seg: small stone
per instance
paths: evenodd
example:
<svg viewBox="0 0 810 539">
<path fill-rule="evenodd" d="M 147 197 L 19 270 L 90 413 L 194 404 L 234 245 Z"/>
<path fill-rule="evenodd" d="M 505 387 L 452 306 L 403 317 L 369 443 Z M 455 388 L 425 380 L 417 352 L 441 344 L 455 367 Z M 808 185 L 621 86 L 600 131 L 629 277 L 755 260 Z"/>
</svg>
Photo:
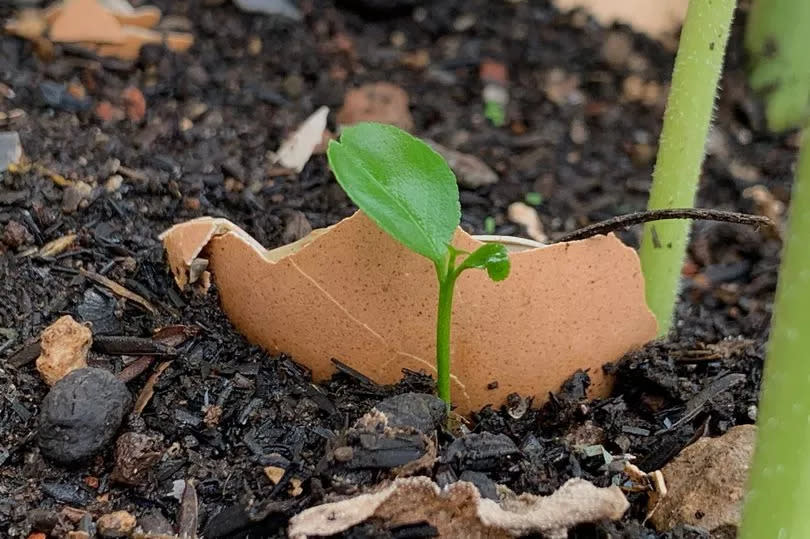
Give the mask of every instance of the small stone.
<svg viewBox="0 0 810 539">
<path fill-rule="evenodd" d="M 644 168 L 650 165 L 655 157 L 656 149 L 655 147 L 649 144 L 642 143 L 640 144 L 634 144 L 630 151 L 631 160 L 636 167 L 640 168 Z"/>
<path fill-rule="evenodd" d="M 68 464 L 80 461 L 95 454 L 111 441 L 131 403 L 131 396 L 125 385 L 107 370 L 95 368 L 83 368 L 72 371 L 54 385 L 42 402 L 38 435 L 39 446 L 44 456 L 60 463 Z"/>
<path fill-rule="evenodd" d="M 122 96 L 125 106 L 126 115 L 129 120 L 135 123 L 139 123 L 144 119 L 146 112 L 146 102 L 142 92 L 137 87 L 129 86 L 122 92 Z"/>
<path fill-rule="evenodd" d="M 408 8 L 414 7 L 424 3 L 424 0 L 348 0 L 345 2 L 350 8 L 361 10 L 372 10 L 380 14 L 393 11 L 397 11 Z"/>
<path fill-rule="evenodd" d="M 580 84 L 580 79 L 578 75 L 572 73 L 568 73 L 558 68 L 554 68 L 548 72 L 545 78 L 544 90 L 547 98 L 554 103 L 558 105 L 573 104 L 581 104 L 584 100 L 584 95 L 579 88 Z"/>
<path fill-rule="evenodd" d="M 601 445 L 605 440 L 605 434 L 604 429 L 588 420 L 583 423 L 574 427 L 563 436 L 563 440 L 566 445 L 570 447 L 579 447 L 595 445 Z"/>
<path fill-rule="evenodd" d="M 581 145 L 588 141 L 588 133 L 586 125 L 582 119 L 574 119 L 571 124 L 569 136 L 574 144 Z"/>
<path fill-rule="evenodd" d="M 87 366 L 86 360 L 87 354 L 92 343 L 92 332 L 88 327 L 75 321 L 71 316 L 65 315 L 57 320 L 43 331 L 40 340 L 41 353 L 36 361 L 36 367 L 43 379 L 48 385 L 52 386 L 70 372 Z"/>
<path fill-rule="evenodd" d="M 67 539 L 90 539 L 90 535 L 87 531 L 79 530 L 74 530 L 67 533 Z"/>
<path fill-rule="evenodd" d="M 39 86 L 40 94 L 44 102 L 49 106 L 53 108 L 70 112 L 78 112 L 89 109 L 92 105 L 92 101 L 87 95 L 77 97 L 75 90 L 71 92 L 67 85 L 50 81 L 44 81 Z"/>
<path fill-rule="evenodd" d="M 604 41 L 602 45 L 601 52 L 602 57 L 608 65 L 615 69 L 621 69 L 627 62 L 633 49 L 633 44 L 631 36 L 627 32 L 612 31 Z"/>
<path fill-rule="evenodd" d="M 369 84 L 347 91 L 343 105 L 336 117 L 338 123 L 345 126 L 367 121 L 371 121 L 395 125 L 409 132 L 414 126 L 408 105 L 409 101 L 408 94 L 401 88 L 388 82 L 379 82 Z"/>
<path fill-rule="evenodd" d="M 285 243 L 291 243 L 306 236 L 312 231 L 312 227 L 306 216 L 301 211 L 292 211 L 286 221 L 285 227 L 282 233 L 282 241 Z"/>
<path fill-rule="evenodd" d="M 248 42 L 247 49 L 248 53 L 252 56 L 256 56 L 260 54 L 262 50 L 263 44 L 261 38 L 257 36 L 251 36 Z"/>
<path fill-rule="evenodd" d="M 115 538 L 127 537 L 134 530 L 136 523 L 135 517 L 131 514 L 125 511 L 116 511 L 101 516 L 96 523 L 98 532 L 102 537 Z"/>
<path fill-rule="evenodd" d="M 66 188 L 63 193 L 62 204 L 62 211 L 67 214 L 72 214 L 80 207 L 81 203 L 89 198 L 92 192 L 92 187 L 88 184 L 82 181 L 78 181 Z"/>
<path fill-rule="evenodd" d="M 301 20 L 303 16 L 300 10 L 288 0 L 234 0 L 234 4 L 243 11 L 254 13 L 260 13 L 268 15 L 279 15 L 294 20 Z"/>
<path fill-rule="evenodd" d="M 147 480 L 149 472 L 162 456 L 162 450 L 160 446 L 160 438 L 141 433 L 128 432 L 121 435 L 116 442 L 115 457 L 115 467 L 111 477 L 118 482 L 131 485 L 138 485 L 143 483 Z"/>
<path fill-rule="evenodd" d="M 5 171 L 9 165 L 19 162 L 22 157 L 23 150 L 19 134 L 15 131 L 10 131 L 6 132 L 0 132 L 0 172 Z"/>
<path fill-rule="evenodd" d="M 503 63 L 492 60 L 483 60 L 479 67 L 479 78 L 484 82 L 493 82 L 502 85 L 508 84 L 508 72 L 506 67 Z"/>
<path fill-rule="evenodd" d="M 5 226 L 2 237 L 2 241 L 9 247 L 13 249 L 23 246 L 33 240 L 33 237 L 26 227 L 22 224 L 14 220 L 10 220 Z"/>
<path fill-rule="evenodd" d="M 145 533 L 154 536 L 165 535 L 174 536 L 174 530 L 170 521 L 161 513 L 159 509 L 153 509 L 148 511 L 139 519 L 138 523 Z"/>
<path fill-rule="evenodd" d="M 504 434 L 494 434 L 487 432 L 472 433 L 458 438 L 451 443 L 446 450 L 443 458 L 443 462 L 455 465 L 464 470 L 483 471 L 500 467 L 502 461 L 510 459 L 516 456 L 520 453 L 517 447 L 511 439 Z"/>
<path fill-rule="evenodd" d="M 352 460 L 354 456 L 354 452 L 352 448 L 348 446 L 341 446 L 334 449 L 333 454 L 334 459 L 338 462 L 347 462 Z"/>
<path fill-rule="evenodd" d="M 485 163 L 476 156 L 456 151 L 441 145 L 433 141 L 427 140 L 426 142 L 438 153 L 445 159 L 450 167 L 456 175 L 458 183 L 463 186 L 472 189 L 497 183 L 499 179 L 498 175 Z"/>
<path fill-rule="evenodd" d="M 446 404 L 440 399 L 434 395 L 418 393 L 405 393 L 388 398 L 376 404 L 375 409 L 386 416 L 389 427 L 399 428 L 408 427 L 416 429 L 426 434 L 435 431 L 438 425 L 445 419 L 447 411 Z"/>
<path fill-rule="evenodd" d="M 95 116 L 101 121 L 105 123 L 112 123 L 125 119 L 125 112 L 105 99 L 97 104 L 94 111 Z"/>
<path fill-rule="evenodd" d="M 286 76 L 282 84 L 285 94 L 292 99 L 297 99 L 303 92 L 305 85 L 304 79 L 300 76 L 296 74 Z"/>
<path fill-rule="evenodd" d="M 459 480 L 469 482 L 476 486 L 482 498 L 486 498 L 498 501 L 497 484 L 484 473 L 470 470 L 466 470 L 460 475 Z"/>
<path fill-rule="evenodd" d="M 108 178 L 108 179 L 105 183 L 104 187 L 107 193 L 114 193 L 120 189 L 123 183 L 123 177 L 118 174 L 114 174 Z"/>
<path fill-rule="evenodd" d="M 276 466 L 267 466 L 264 468 L 264 472 L 268 479 L 275 485 L 279 483 L 286 472 L 286 469 Z"/>
<path fill-rule="evenodd" d="M 631 75 L 624 79 L 622 86 L 623 97 L 628 101 L 639 101 L 643 98 L 645 84 L 642 78 L 637 75 Z"/>
<path fill-rule="evenodd" d="M 418 49 L 416 51 L 405 53 L 400 57 L 400 62 L 407 67 L 414 70 L 421 70 L 427 67 L 430 63 L 430 55 L 428 50 L 424 49 Z"/>
<path fill-rule="evenodd" d="M 663 498 L 651 518 L 651 522 L 661 531 L 666 531 L 679 524 L 699 526 L 712 532 L 716 530 L 726 532 L 731 531 L 730 537 L 736 536 L 736 530 L 739 525 L 748 471 L 752 459 L 757 427 L 753 425 L 742 425 L 731 428 L 725 435 L 715 438 L 702 438 L 686 448 L 662 469 L 668 492 L 667 496 Z"/>
</svg>

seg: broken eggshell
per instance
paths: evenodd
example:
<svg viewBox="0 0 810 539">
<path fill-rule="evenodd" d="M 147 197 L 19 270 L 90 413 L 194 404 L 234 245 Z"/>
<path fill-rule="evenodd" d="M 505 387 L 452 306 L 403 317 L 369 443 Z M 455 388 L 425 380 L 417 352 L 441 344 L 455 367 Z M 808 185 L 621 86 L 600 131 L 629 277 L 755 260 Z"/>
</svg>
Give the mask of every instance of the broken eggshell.
<svg viewBox="0 0 810 539">
<path fill-rule="evenodd" d="M 455 482 L 442 490 L 427 477 L 397 478 L 391 484 L 376 491 L 306 509 L 291 519 L 288 534 L 295 539 L 330 536 L 344 531 L 371 518 L 377 518 L 391 528 L 426 523 L 433 527 L 439 537 L 505 538 L 540 532 L 550 538 L 566 538 L 568 529 L 579 524 L 607 519 L 619 520 L 630 505 L 618 486 L 600 488 L 582 479 L 571 479 L 549 496 L 522 495 L 517 496 L 502 487 L 502 500 L 482 499 L 474 484 L 464 481 Z"/>
<path fill-rule="evenodd" d="M 381 384 L 398 382 L 403 368 L 435 373 L 436 279 L 433 265 L 386 234 L 360 211 L 329 228 L 316 230 L 302 240 L 268 251 L 235 225 L 225 219 L 201 218 L 176 225 L 161 235 L 175 279 L 181 288 L 189 284 L 189 269 L 196 258 L 206 258 L 220 294 L 222 306 L 239 331 L 252 341 L 274 353 L 285 352 L 312 370 L 315 381 L 327 379 L 334 371 L 334 357 Z M 464 414 L 489 404 L 500 405 L 511 392 L 534 397 L 540 404 L 576 370 L 588 370 L 593 395 L 605 395 L 611 383 L 601 367 L 656 337 L 656 322 L 646 303 L 637 253 L 612 235 L 512 252 L 510 277 L 502 283 L 492 283 L 484 272 L 465 272 L 457 281 L 452 324 L 452 376 L 454 405 Z M 458 228 L 453 243 L 458 249 L 473 251 L 482 243 Z"/>
</svg>

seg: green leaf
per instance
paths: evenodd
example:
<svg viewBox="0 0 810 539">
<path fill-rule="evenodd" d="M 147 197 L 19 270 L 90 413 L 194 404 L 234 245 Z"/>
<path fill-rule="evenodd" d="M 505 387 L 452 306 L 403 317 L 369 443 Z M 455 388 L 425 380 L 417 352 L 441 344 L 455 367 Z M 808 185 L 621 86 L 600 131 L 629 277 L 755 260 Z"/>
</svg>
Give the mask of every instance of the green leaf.
<svg viewBox="0 0 810 539">
<path fill-rule="evenodd" d="M 764 95 L 766 105 L 765 110 L 769 128 L 778 131 L 806 125 L 810 119 L 810 64 L 807 57 L 810 46 L 810 33 L 806 30 L 810 24 L 810 3 L 806 0 L 757 0 L 752 5 L 746 28 L 745 43 L 751 59 L 750 83 L 753 89 Z"/>
<path fill-rule="evenodd" d="M 443 158 L 422 141 L 393 126 L 375 123 L 361 123 L 343 130 L 339 142 L 331 141 L 327 149 L 328 160 L 338 182 L 355 204 L 382 229 L 410 249 L 440 264 L 444 261 L 454 232 L 460 221 L 460 209 L 458 189 L 455 176 Z"/>
<path fill-rule="evenodd" d="M 488 243 L 483 245 L 467 256 L 464 260 L 457 268 L 456 273 L 459 274 L 464 270 L 473 268 L 480 269 L 486 269 L 489 276 L 493 281 L 502 281 L 508 277 L 510 270 L 510 263 L 507 250 L 505 246 L 497 243 Z"/>
</svg>

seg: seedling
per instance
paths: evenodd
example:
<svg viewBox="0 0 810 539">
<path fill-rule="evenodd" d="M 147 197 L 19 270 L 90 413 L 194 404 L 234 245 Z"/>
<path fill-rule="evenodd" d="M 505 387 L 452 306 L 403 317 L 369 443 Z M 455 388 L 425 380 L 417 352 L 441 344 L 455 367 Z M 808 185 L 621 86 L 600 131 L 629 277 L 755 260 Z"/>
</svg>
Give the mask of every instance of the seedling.
<svg viewBox="0 0 810 539">
<path fill-rule="evenodd" d="M 694 203 L 714 101 L 736 0 L 698 0 L 690 2 L 680 39 L 654 173 L 648 208 L 652 210 L 691 207 Z M 640 256 L 645 279 L 647 303 L 657 318 L 661 335 L 669 333 L 687 244 L 690 222 L 686 220 L 673 220 L 664 222 L 647 223 L 644 227 Z"/>
<path fill-rule="evenodd" d="M 510 263 L 506 248 L 499 244 L 485 244 L 471 253 L 455 249 L 451 244 L 454 233 L 460 222 L 459 194 L 455 176 L 443 158 L 422 141 L 393 126 L 374 123 L 361 123 L 343 130 L 339 141 L 330 141 L 327 152 L 329 162 L 338 182 L 354 203 L 384 231 L 408 248 L 433 262 L 438 280 L 438 302 L 436 340 L 437 388 L 439 397 L 450 406 L 450 351 L 451 321 L 454 286 L 461 273 L 470 268 L 485 269 L 492 281 L 501 281 L 509 275 Z"/>
<path fill-rule="evenodd" d="M 810 48 L 810 35 L 806 30 L 810 22 L 810 4 L 805 0 L 757 0 L 752 6 L 746 31 L 746 46 L 752 60 L 751 86 L 765 95 L 766 112 L 769 128 L 776 130 L 803 128 L 781 263 L 759 408 L 757 440 L 740 537 L 746 539 L 769 537 L 790 538 L 810 537 L 810 520 L 807 515 L 810 492 L 807 485 L 810 474 L 810 395 L 808 391 L 810 332 L 810 260 L 806 247 L 810 242 L 810 66 L 806 53 Z"/>
<path fill-rule="evenodd" d="M 537 192 L 527 192 L 524 198 L 526 203 L 532 206 L 538 206 L 542 204 L 543 198 L 541 194 Z"/>
</svg>

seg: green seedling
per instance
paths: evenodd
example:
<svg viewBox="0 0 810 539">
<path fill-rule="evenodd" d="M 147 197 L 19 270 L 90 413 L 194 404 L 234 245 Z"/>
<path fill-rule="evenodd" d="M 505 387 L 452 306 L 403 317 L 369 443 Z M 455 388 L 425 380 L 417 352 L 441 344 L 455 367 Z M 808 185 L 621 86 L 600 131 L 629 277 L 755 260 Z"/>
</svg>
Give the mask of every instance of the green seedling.
<svg viewBox="0 0 810 539">
<path fill-rule="evenodd" d="M 496 221 L 494 217 L 489 216 L 484 219 L 483 225 L 485 234 L 491 235 L 495 233 L 496 229 Z"/>
<path fill-rule="evenodd" d="M 455 249 L 451 244 L 456 229 L 460 222 L 459 194 L 455 176 L 443 158 L 422 141 L 393 126 L 374 123 L 361 123 L 343 130 L 339 141 L 330 141 L 327 152 L 328 160 L 338 182 L 354 203 L 384 231 L 411 250 L 427 258 L 434 264 L 438 281 L 438 303 L 436 339 L 438 396 L 450 406 L 450 344 L 452 305 L 455 282 L 466 269 L 485 269 L 492 281 L 501 281 L 509 275 L 510 263 L 506 248 L 499 244 L 485 244 L 471 253 Z"/>
<path fill-rule="evenodd" d="M 750 77 L 751 86 L 764 94 L 768 124 L 774 130 L 803 128 L 780 270 L 759 408 L 756 449 L 751 469 L 740 537 L 744 539 L 775 537 L 787 539 L 810 537 L 810 519 L 806 513 L 810 501 L 810 394 L 807 387 L 810 382 L 810 257 L 807 250 L 810 243 L 810 63 L 806 60 L 810 47 L 810 3 L 806 0 L 757 0 L 752 6 L 746 30 L 745 43 L 752 61 Z"/>
<path fill-rule="evenodd" d="M 693 207 L 719 78 L 736 0 L 691 0 L 689 4 L 678 48 L 653 178 L 648 210 Z M 643 234 L 640 255 L 645 282 L 647 303 L 657 319 L 661 336 L 668 333 L 671 325 L 688 238 L 690 222 L 685 220 L 673 220 L 645 224 Z"/>
<path fill-rule="evenodd" d="M 541 194 L 536 192 L 527 192 L 524 198 L 526 203 L 532 206 L 538 206 L 542 204 L 543 198 Z"/>
</svg>

